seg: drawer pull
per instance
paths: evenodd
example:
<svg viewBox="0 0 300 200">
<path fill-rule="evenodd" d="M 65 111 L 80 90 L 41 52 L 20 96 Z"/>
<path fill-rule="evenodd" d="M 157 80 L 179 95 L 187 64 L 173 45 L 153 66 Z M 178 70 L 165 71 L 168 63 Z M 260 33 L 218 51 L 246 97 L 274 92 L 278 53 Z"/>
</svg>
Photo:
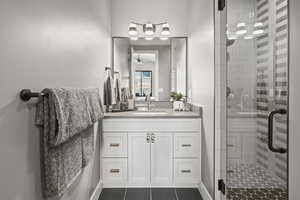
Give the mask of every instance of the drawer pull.
<svg viewBox="0 0 300 200">
<path fill-rule="evenodd" d="M 120 169 L 111 169 L 110 172 L 113 173 L 119 173 L 120 171 Z"/>
<path fill-rule="evenodd" d="M 112 143 L 111 142 L 110 147 L 119 147 L 121 145 L 118 143 Z"/>
<path fill-rule="evenodd" d="M 231 144 L 227 144 L 227 147 L 234 147 L 236 145 Z"/>
<path fill-rule="evenodd" d="M 183 144 L 180 146 L 185 147 L 191 147 L 193 145 L 189 144 Z"/>
<path fill-rule="evenodd" d="M 182 173 L 191 173 L 191 170 L 181 170 Z"/>
</svg>

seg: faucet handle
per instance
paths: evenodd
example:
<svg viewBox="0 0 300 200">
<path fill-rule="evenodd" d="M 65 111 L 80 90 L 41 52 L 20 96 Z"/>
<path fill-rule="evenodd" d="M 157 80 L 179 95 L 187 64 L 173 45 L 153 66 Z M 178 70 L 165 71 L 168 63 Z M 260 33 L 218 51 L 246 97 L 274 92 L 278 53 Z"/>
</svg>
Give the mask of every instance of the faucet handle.
<svg viewBox="0 0 300 200">
<path fill-rule="evenodd" d="M 151 98 L 150 94 L 146 94 L 148 95 L 145 95 L 145 99 L 146 101 L 151 100 Z"/>
</svg>

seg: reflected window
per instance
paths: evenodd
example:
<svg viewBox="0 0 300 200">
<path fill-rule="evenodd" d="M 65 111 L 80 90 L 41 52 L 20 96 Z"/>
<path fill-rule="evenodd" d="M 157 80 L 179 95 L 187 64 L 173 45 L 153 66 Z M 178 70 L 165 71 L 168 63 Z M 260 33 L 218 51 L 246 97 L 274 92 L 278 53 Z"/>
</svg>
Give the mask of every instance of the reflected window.
<svg viewBox="0 0 300 200">
<path fill-rule="evenodd" d="M 135 84 L 135 96 L 138 97 L 143 97 L 149 94 L 152 98 L 152 71 L 135 71 L 135 80 L 134 78 Z"/>
</svg>

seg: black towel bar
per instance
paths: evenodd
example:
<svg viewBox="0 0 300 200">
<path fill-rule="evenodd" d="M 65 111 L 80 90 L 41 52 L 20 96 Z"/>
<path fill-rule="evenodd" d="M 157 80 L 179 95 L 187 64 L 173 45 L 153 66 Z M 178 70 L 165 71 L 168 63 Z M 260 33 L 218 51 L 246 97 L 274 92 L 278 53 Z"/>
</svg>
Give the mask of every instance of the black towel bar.
<svg viewBox="0 0 300 200">
<path fill-rule="evenodd" d="M 33 92 L 29 89 L 22 89 L 20 93 L 20 97 L 22 101 L 29 101 L 31 98 L 36 97 L 42 96 L 46 94 L 38 92 Z"/>
</svg>

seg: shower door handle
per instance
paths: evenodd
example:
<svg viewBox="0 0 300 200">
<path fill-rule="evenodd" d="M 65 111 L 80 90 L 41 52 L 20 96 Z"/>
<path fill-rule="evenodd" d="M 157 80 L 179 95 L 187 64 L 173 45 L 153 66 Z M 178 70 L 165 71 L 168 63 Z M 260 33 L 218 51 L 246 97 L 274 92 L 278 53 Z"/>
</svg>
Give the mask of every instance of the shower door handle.
<svg viewBox="0 0 300 200">
<path fill-rule="evenodd" d="M 279 109 L 277 110 L 271 111 L 268 116 L 268 146 L 269 150 L 276 153 L 280 153 L 282 154 L 287 152 L 287 149 L 281 148 L 277 148 L 273 146 L 273 126 L 274 116 L 277 114 L 282 114 L 280 115 L 287 114 L 287 110 L 283 109 Z"/>
<path fill-rule="evenodd" d="M 226 0 L 218 0 L 218 9 L 219 11 L 223 11 L 226 5 Z"/>
</svg>

